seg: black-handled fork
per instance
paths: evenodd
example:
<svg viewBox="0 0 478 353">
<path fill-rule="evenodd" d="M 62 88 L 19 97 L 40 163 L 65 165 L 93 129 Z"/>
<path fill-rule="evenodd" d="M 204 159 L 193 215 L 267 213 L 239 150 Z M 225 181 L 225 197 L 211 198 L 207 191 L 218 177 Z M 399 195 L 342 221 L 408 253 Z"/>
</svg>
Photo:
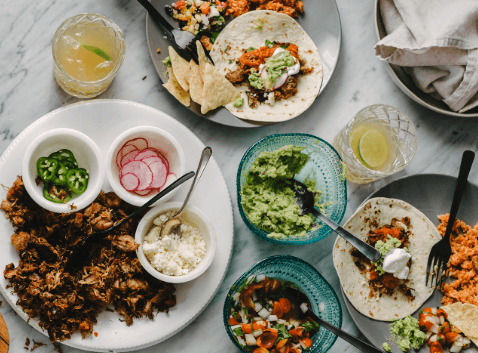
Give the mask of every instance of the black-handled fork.
<svg viewBox="0 0 478 353">
<path fill-rule="evenodd" d="M 463 154 L 452 203 L 447 226 L 444 237 L 432 247 L 428 260 L 426 274 L 426 284 L 428 287 L 428 280 L 431 272 L 433 274 L 430 282 L 431 287 L 433 287 L 433 281 L 435 278 L 435 288 L 441 286 L 446 268 L 446 265 L 451 255 L 451 248 L 449 239 L 452 232 L 459 206 L 466 186 L 469 173 L 474 160 L 475 155 L 474 151 L 466 150 Z"/>
<path fill-rule="evenodd" d="M 174 28 L 158 11 L 150 2 L 149 0 L 137 0 L 148 12 L 148 13 L 155 22 L 157 24 L 164 28 L 168 35 L 171 42 L 172 38 L 179 48 L 186 50 L 196 63 L 200 63 L 199 62 L 196 46 L 196 36 L 190 32 L 179 29 Z M 213 65 L 214 63 L 208 51 L 204 48 L 205 53 L 208 59 L 209 59 Z"/>
</svg>

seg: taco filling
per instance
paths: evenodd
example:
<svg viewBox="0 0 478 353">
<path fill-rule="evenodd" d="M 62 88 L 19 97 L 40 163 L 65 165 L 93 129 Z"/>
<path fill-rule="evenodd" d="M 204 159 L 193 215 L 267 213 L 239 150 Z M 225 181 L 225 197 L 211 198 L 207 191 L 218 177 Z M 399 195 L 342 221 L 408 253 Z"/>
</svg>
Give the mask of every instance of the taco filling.
<svg viewBox="0 0 478 353">
<path fill-rule="evenodd" d="M 290 43 L 271 42 L 267 40 L 266 45 L 259 48 L 249 48 L 237 59 L 237 69 L 226 74 L 226 78 L 232 83 L 236 85 L 246 85 L 247 104 L 254 109 L 259 103 L 274 105 L 276 101 L 285 100 L 296 95 L 298 91 L 297 87 L 300 76 L 310 74 L 314 69 L 306 67 L 305 61 L 301 60 L 299 56 L 299 48 L 296 44 Z"/>
<path fill-rule="evenodd" d="M 410 238 L 411 232 L 407 229 L 410 225 L 410 218 L 405 217 L 401 219 L 393 218 L 391 224 L 369 231 L 365 240 L 369 244 L 373 246 L 382 253 L 381 259 L 376 262 L 372 262 L 362 254 L 355 248 L 350 249 L 350 254 L 353 256 L 355 265 L 368 281 L 368 284 L 370 288 L 369 297 L 379 297 L 383 295 L 393 295 L 395 290 L 399 291 L 405 295 L 408 301 L 414 301 L 413 289 L 409 285 L 408 275 L 412 264 L 412 260 L 408 250 L 410 243 Z"/>
</svg>

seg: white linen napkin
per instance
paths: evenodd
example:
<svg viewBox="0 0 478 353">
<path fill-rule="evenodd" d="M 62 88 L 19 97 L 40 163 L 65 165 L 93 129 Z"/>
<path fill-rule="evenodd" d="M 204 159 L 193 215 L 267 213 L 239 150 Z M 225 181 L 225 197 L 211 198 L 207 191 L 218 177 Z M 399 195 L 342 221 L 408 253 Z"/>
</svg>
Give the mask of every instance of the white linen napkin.
<svg viewBox="0 0 478 353">
<path fill-rule="evenodd" d="M 382 18 L 387 34 L 375 47 L 376 54 L 380 59 L 385 60 L 391 64 L 402 66 L 421 90 L 432 95 L 436 98 L 442 100 L 454 111 L 464 112 L 478 106 L 478 0 L 379 0 Z"/>
</svg>

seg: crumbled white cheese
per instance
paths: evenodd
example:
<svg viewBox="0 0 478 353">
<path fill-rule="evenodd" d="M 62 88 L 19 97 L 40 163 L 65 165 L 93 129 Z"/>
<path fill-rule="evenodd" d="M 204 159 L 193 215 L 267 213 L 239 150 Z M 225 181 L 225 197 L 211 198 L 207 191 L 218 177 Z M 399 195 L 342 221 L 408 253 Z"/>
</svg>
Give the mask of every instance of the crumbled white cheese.
<svg viewBox="0 0 478 353">
<path fill-rule="evenodd" d="M 275 104 L 275 97 L 274 92 L 269 92 L 268 95 L 268 99 L 264 102 L 271 105 L 273 105 Z"/>
<path fill-rule="evenodd" d="M 165 275 L 176 276 L 185 275 L 197 267 L 206 254 L 206 243 L 198 228 L 186 222 L 182 221 L 180 226 L 181 236 L 174 234 L 167 235 L 160 238 L 159 233 L 162 224 L 169 218 L 174 215 L 174 211 L 169 211 L 158 216 L 153 222 L 154 226 L 144 238 L 142 246 L 142 250 L 144 254 L 154 268 Z"/>
</svg>

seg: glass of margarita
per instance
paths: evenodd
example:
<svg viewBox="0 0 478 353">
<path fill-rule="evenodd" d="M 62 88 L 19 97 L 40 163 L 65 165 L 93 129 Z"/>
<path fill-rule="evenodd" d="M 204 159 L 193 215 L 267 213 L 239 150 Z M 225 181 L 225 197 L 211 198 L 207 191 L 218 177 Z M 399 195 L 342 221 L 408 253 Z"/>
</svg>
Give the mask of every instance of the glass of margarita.
<svg viewBox="0 0 478 353">
<path fill-rule="evenodd" d="M 105 91 L 110 85 L 123 61 L 125 53 L 125 43 L 121 30 L 114 22 L 103 16 L 95 14 L 81 14 L 66 19 L 57 30 L 54 36 L 52 44 L 52 50 L 54 61 L 54 75 L 57 82 L 64 91 L 71 95 L 81 98 L 92 98 Z"/>
<path fill-rule="evenodd" d="M 414 156 L 417 148 L 417 133 L 414 125 L 407 115 L 392 106 L 378 104 L 366 107 L 359 111 L 354 117 L 338 134 L 334 139 L 333 145 L 342 158 L 346 166 L 346 174 L 348 180 L 355 183 L 364 184 L 372 182 L 393 174 L 403 169 L 410 163 Z"/>
</svg>

